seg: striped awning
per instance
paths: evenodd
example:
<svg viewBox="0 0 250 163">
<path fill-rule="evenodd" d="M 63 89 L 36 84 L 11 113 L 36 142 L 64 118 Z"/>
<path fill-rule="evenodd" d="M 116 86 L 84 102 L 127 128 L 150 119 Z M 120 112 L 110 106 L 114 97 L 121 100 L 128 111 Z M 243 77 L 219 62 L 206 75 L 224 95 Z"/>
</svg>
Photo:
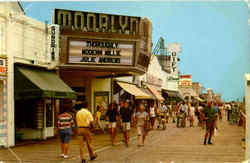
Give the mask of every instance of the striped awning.
<svg viewBox="0 0 250 163">
<path fill-rule="evenodd" d="M 153 86 L 148 84 L 147 86 L 148 88 L 153 94 L 156 98 L 157 100 L 161 101 L 165 100 L 164 99 L 161 94 L 162 93 L 158 92 L 158 90 Z"/>
<path fill-rule="evenodd" d="M 152 99 L 152 96 L 151 96 L 145 92 L 141 90 L 141 89 L 136 86 L 136 85 L 123 82 L 117 82 L 117 84 L 127 92 L 132 95 L 135 96 L 136 99 Z"/>
</svg>

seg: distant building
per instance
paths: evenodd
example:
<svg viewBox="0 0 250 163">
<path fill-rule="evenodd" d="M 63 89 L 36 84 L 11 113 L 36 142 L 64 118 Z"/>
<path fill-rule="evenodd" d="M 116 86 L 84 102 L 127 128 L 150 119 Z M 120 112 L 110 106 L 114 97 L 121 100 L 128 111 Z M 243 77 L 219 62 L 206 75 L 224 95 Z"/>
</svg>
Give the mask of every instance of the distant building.
<svg viewBox="0 0 250 163">
<path fill-rule="evenodd" d="M 203 89 L 202 85 L 198 82 L 193 82 L 192 85 L 193 90 L 195 91 L 198 96 L 200 96 L 202 93 Z"/>
<path fill-rule="evenodd" d="M 212 101 L 213 99 L 214 93 L 212 89 L 210 88 L 208 88 L 207 91 L 207 101 Z"/>
<path fill-rule="evenodd" d="M 186 74 L 188 75 L 180 75 L 179 80 L 179 91 L 182 96 L 186 99 L 192 100 L 191 99 L 191 97 L 198 97 L 198 94 L 193 90 L 192 85 L 192 79 L 190 74 Z"/>
<path fill-rule="evenodd" d="M 221 102 L 222 101 L 221 97 L 221 93 L 216 93 L 213 98 L 216 102 Z"/>
</svg>

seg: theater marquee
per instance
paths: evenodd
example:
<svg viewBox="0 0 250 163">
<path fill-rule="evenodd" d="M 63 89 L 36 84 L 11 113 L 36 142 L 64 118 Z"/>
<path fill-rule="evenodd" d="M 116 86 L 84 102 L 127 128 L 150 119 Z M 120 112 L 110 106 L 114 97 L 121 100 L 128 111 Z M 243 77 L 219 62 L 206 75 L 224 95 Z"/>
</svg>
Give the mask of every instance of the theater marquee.
<svg viewBox="0 0 250 163">
<path fill-rule="evenodd" d="M 97 13 L 81 11 L 74 11 L 62 9 L 54 9 L 53 24 L 60 26 L 60 67 L 66 71 L 70 71 L 74 69 L 84 72 L 85 71 L 92 71 L 104 74 L 117 74 L 121 75 L 136 74 L 140 75 L 145 73 L 147 69 L 150 60 L 152 44 L 152 22 L 147 18 L 143 18 L 135 16 L 118 15 L 101 13 Z"/>
<path fill-rule="evenodd" d="M 82 39 L 80 40 L 69 40 L 69 52 L 68 63 L 93 64 L 105 64 L 126 65 L 132 65 L 133 63 L 134 48 L 134 44 L 132 43 L 109 41 L 90 40 L 86 39 Z"/>
</svg>

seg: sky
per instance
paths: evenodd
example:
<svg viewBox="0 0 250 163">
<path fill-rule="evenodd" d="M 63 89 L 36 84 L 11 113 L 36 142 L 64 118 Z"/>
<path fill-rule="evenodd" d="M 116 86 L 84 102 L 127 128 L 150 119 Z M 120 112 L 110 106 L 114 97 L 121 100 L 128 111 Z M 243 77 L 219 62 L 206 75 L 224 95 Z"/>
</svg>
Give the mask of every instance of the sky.
<svg viewBox="0 0 250 163">
<path fill-rule="evenodd" d="M 153 26 L 152 37 L 153 44 L 155 45 L 160 37 L 164 37 L 165 43 L 177 42 L 181 44 L 181 48 L 179 68 L 182 74 L 191 74 L 193 82 L 200 82 L 206 88 L 212 88 L 215 93 L 221 93 L 224 101 L 241 99 L 245 94 L 245 85 L 244 74 L 249 72 L 250 68 L 249 63 L 249 57 L 250 53 L 249 46 L 248 7 L 247 3 L 238 1 L 234 2 L 191 2 L 193 1 L 183 2 L 170 1 L 164 2 L 160 1 L 156 2 L 113 2 L 108 2 L 21 2 L 26 14 L 26 15 L 43 22 L 47 20 L 50 25 L 54 8 L 66 9 L 84 11 L 103 13 L 116 14 L 145 17 L 149 18 L 152 22 Z"/>
</svg>

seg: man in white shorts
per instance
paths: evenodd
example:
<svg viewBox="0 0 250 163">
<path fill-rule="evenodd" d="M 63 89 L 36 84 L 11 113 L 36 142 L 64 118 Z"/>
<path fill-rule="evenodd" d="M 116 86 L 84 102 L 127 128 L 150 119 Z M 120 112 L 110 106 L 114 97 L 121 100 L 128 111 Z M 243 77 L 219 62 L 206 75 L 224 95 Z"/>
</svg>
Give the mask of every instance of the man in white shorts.
<svg viewBox="0 0 250 163">
<path fill-rule="evenodd" d="M 124 107 L 121 107 L 120 110 L 120 114 L 121 116 L 123 129 L 125 142 L 125 143 L 128 148 L 129 138 L 129 134 L 131 123 L 130 125 L 132 114 L 132 110 L 129 106 L 129 102 L 127 100 L 124 105 Z"/>
<path fill-rule="evenodd" d="M 106 114 L 106 117 L 108 117 L 109 123 L 109 129 L 111 138 L 111 142 L 113 146 L 114 145 L 116 134 L 116 125 L 118 114 L 119 114 L 117 110 L 117 106 L 116 103 L 111 103 L 113 104 L 110 104 L 109 108 Z"/>
</svg>

